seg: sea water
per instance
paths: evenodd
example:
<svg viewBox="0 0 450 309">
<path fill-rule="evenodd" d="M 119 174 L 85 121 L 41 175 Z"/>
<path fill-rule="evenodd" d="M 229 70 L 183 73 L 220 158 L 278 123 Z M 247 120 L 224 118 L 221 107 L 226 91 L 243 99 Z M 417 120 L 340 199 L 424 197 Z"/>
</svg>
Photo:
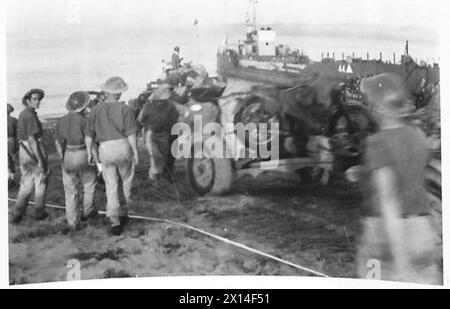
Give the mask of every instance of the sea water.
<svg viewBox="0 0 450 309">
<path fill-rule="evenodd" d="M 65 102 L 72 92 L 80 90 L 99 90 L 100 85 L 110 76 L 122 76 L 130 87 L 123 97 L 125 101 L 137 97 L 140 92 L 145 89 L 147 83 L 160 77 L 164 66 L 162 59 L 169 60 L 174 46 L 181 46 L 181 55 L 185 60 L 203 64 L 211 75 L 216 74 L 216 56 L 218 48 L 224 41 L 226 33 L 199 33 L 194 31 L 186 36 L 186 30 L 178 35 L 176 31 L 168 35 L 163 33 L 159 34 L 135 33 L 131 36 L 120 33 L 94 37 L 87 35 L 75 37 L 69 35 L 52 38 L 50 34 L 43 38 L 24 35 L 7 35 L 7 99 L 15 108 L 15 117 L 23 108 L 21 100 L 25 92 L 32 88 L 42 88 L 47 93 L 37 114 L 42 118 L 57 116 L 65 113 Z M 396 53 L 398 62 L 405 49 L 405 41 L 383 41 L 365 38 L 294 36 L 279 35 L 277 41 L 298 49 L 314 60 L 320 61 L 322 55 L 332 57 L 334 52 L 336 59 L 341 59 L 342 55 L 359 57 L 366 59 L 368 52 L 371 59 L 378 59 L 381 51 L 384 60 L 393 60 L 393 54 Z M 409 51 L 414 58 L 431 62 L 438 62 L 439 56 L 437 43 L 411 41 Z M 227 33 L 229 40 L 244 39 L 241 33 Z"/>
</svg>

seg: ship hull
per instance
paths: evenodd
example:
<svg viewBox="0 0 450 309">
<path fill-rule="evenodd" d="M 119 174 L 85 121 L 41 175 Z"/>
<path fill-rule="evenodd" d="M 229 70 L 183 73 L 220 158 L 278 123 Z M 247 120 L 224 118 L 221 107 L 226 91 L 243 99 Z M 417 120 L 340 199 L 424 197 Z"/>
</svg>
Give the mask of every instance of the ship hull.
<svg viewBox="0 0 450 309">
<path fill-rule="evenodd" d="M 356 61 L 349 63 L 345 61 L 333 61 L 314 62 L 301 69 L 291 69 L 285 64 L 281 70 L 279 65 L 276 69 L 269 69 L 259 68 L 255 66 L 241 66 L 242 59 L 236 55 L 229 52 L 225 52 L 217 54 L 217 72 L 224 77 L 244 80 L 274 85 L 281 87 L 291 87 L 316 75 L 325 76 L 329 79 L 337 81 L 344 81 L 353 77 L 361 77 L 374 75 L 388 72 L 397 74 L 401 76 L 405 79 L 405 84 L 412 94 L 419 93 L 421 90 L 422 79 L 428 84 L 438 85 L 440 81 L 439 74 L 439 67 L 425 66 L 419 66 L 414 63 L 404 64 L 395 64 L 379 61 Z"/>
</svg>

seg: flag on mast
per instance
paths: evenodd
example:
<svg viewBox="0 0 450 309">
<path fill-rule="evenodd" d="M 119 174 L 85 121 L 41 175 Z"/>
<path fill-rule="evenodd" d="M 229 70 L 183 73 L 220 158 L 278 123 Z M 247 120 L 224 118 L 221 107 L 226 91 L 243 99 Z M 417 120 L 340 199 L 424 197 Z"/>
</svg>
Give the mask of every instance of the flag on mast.
<svg viewBox="0 0 450 309">
<path fill-rule="evenodd" d="M 198 43 L 198 54 L 199 60 L 201 63 L 201 45 L 200 34 L 200 30 L 198 18 L 195 18 L 193 25 L 194 26 L 196 30 L 196 34 Z"/>
</svg>

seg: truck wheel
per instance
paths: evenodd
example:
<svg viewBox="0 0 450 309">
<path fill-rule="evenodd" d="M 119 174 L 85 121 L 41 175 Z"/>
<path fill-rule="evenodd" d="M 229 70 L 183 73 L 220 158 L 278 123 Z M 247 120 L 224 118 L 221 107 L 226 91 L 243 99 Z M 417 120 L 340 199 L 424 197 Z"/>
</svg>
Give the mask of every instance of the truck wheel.
<svg viewBox="0 0 450 309">
<path fill-rule="evenodd" d="M 208 194 L 217 195 L 222 195 L 226 194 L 230 191 L 234 178 L 234 169 L 232 160 L 224 158 L 197 158 L 194 156 L 187 160 L 187 172 L 190 185 L 196 193 L 203 196 Z"/>
<path fill-rule="evenodd" d="M 375 124 L 368 110 L 356 102 L 350 102 L 345 107 L 345 111 L 352 123 L 353 128 L 357 132 L 352 132 L 343 111 L 339 111 L 332 116 L 329 121 L 328 135 L 333 149 L 333 153 L 335 157 L 333 170 L 339 175 L 345 172 L 346 170 L 355 165 L 359 165 L 362 157 L 363 143 L 365 138 L 371 133 L 375 131 Z"/>
<path fill-rule="evenodd" d="M 354 127 L 357 132 L 353 134 L 369 133 L 375 131 L 376 127 L 375 123 L 369 111 L 359 103 L 355 102 L 349 102 L 344 106 L 345 110 Z M 343 111 L 338 111 L 330 117 L 328 129 L 328 135 L 331 136 L 341 133 L 349 133 L 349 124 L 348 124 Z"/>
<path fill-rule="evenodd" d="M 243 136 L 237 136 L 241 141 L 247 148 L 258 145 L 258 149 L 263 145 L 267 145 L 268 150 L 270 148 L 273 137 L 270 133 L 272 128 L 271 125 L 274 123 L 278 123 L 280 122 L 277 116 L 269 113 L 264 109 L 264 104 L 262 98 L 253 98 L 245 103 L 244 104 L 241 109 L 235 114 L 234 119 L 234 124 L 236 125 L 241 124 L 245 126 L 253 124 L 255 127 Z M 259 131 L 259 124 L 268 124 L 268 129 L 267 136 Z"/>
</svg>

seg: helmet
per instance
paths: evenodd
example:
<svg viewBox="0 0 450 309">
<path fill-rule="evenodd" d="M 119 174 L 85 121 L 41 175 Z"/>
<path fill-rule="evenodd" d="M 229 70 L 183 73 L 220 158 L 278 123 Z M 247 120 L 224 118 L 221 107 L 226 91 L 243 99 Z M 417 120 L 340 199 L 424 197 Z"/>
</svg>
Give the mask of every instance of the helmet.
<svg viewBox="0 0 450 309">
<path fill-rule="evenodd" d="M 105 92 L 105 93 L 116 94 L 120 94 L 125 92 L 128 90 L 128 86 L 126 82 L 120 77 L 116 76 L 117 77 L 112 77 L 107 80 L 101 87 L 101 90 Z"/>
<path fill-rule="evenodd" d="M 66 103 L 66 109 L 70 112 L 80 112 L 86 108 L 88 106 L 90 97 L 88 92 L 81 91 L 77 91 L 77 92 L 72 93 L 67 102 Z"/>
<path fill-rule="evenodd" d="M 366 95 L 369 102 L 371 104 L 380 112 L 398 118 L 410 115 L 414 109 L 413 103 L 404 85 L 401 77 L 392 73 L 384 73 L 367 78 L 364 78 L 361 82 L 361 92 Z"/>
</svg>

